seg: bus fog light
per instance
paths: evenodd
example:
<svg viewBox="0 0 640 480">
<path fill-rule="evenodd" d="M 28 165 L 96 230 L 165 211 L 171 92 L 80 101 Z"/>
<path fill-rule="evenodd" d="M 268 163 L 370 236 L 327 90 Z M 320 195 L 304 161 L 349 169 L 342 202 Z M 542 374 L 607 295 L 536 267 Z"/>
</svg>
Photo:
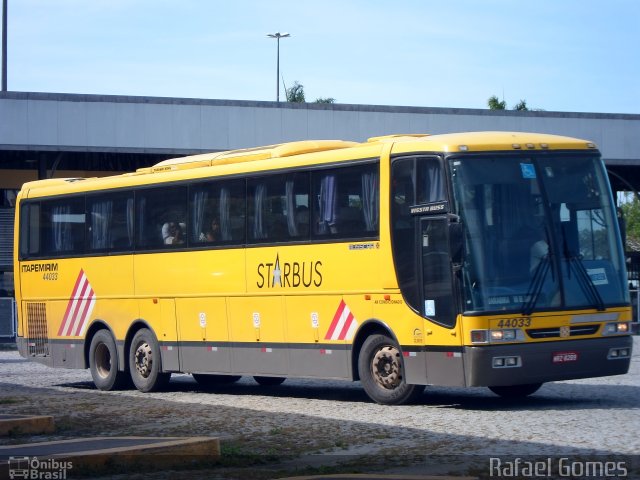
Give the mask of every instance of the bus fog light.
<svg viewBox="0 0 640 480">
<path fill-rule="evenodd" d="M 614 349 L 610 349 L 607 358 L 610 359 L 620 359 L 629 358 L 631 353 L 631 349 L 627 348 L 612 348 Z"/>
<path fill-rule="evenodd" d="M 492 364 L 493 368 L 510 368 L 521 367 L 522 365 L 521 357 L 517 356 L 509 356 L 507 357 L 493 357 Z"/>
</svg>

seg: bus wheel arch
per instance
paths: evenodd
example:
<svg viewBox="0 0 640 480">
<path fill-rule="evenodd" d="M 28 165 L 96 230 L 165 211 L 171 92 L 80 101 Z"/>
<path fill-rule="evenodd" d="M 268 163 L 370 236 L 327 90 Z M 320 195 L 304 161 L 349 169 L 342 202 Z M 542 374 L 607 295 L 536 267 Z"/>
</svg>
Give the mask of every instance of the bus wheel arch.
<svg viewBox="0 0 640 480">
<path fill-rule="evenodd" d="M 357 370 L 357 376 L 368 396 L 377 403 L 387 405 L 397 405 L 415 402 L 422 394 L 424 390 L 424 385 L 407 384 L 406 379 L 404 361 L 400 345 L 396 337 L 387 326 L 378 321 L 370 321 L 365 324 L 358 333 L 354 342 L 352 364 Z"/>
<path fill-rule="evenodd" d="M 356 333 L 352 345 L 351 364 L 352 376 L 353 380 L 360 380 L 360 377 L 358 367 L 358 361 L 362 347 L 367 338 L 373 335 L 379 334 L 386 335 L 391 338 L 397 343 L 397 339 L 388 326 L 380 320 L 376 319 L 369 319 L 363 323 Z"/>
</svg>

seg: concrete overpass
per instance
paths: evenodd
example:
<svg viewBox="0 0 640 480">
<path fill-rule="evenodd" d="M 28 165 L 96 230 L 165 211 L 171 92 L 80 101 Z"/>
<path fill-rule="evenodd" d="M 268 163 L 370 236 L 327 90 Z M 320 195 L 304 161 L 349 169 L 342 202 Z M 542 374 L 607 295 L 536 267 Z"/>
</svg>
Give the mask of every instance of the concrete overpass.
<svg viewBox="0 0 640 480">
<path fill-rule="evenodd" d="M 598 145 L 609 167 L 635 185 L 640 185 L 640 177 L 634 172 L 640 165 L 640 115 L 551 112 L 542 111 L 526 112 L 418 107 L 270 102 L 40 93 L 16 92 L 0 92 L 0 169 L 5 170 L 0 188 L 18 188 L 21 178 L 26 170 L 35 176 L 39 163 L 41 175 L 47 170 L 115 171 L 128 170 L 166 157 L 209 151 L 235 149 L 305 139 L 339 139 L 363 141 L 372 136 L 394 133 L 439 133 L 481 130 L 531 131 L 567 135 L 590 140 Z"/>
</svg>

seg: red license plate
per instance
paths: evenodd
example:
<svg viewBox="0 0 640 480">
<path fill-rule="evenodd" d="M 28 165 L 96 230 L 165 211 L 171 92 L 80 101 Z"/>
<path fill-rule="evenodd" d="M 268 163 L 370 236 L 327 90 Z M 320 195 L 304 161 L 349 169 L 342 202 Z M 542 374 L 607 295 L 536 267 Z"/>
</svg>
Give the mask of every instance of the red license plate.
<svg viewBox="0 0 640 480">
<path fill-rule="evenodd" d="M 563 363 L 574 362 L 578 360 L 579 356 L 578 352 L 556 352 L 552 354 L 552 360 L 554 364 Z"/>
</svg>

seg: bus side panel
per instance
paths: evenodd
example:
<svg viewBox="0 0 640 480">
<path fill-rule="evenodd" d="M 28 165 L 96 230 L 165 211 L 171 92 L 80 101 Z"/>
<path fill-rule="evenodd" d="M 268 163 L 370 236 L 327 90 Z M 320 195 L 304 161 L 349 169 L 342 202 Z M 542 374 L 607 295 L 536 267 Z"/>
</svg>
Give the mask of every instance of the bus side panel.
<svg viewBox="0 0 640 480">
<path fill-rule="evenodd" d="M 124 332 L 132 319 L 137 317 L 137 306 L 131 299 L 133 294 L 132 269 L 132 256 L 92 257 L 23 262 L 23 303 L 22 307 L 26 326 L 27 350 L 39 357 L 51 356 L 51 365 L 70 368 L 87 368 L 83 347 L 87 331 L 92 323 L 99 320 L 105 322 L 116 336 L 116 341 L 124 337 Z M 47 344 L 28 348 L 29 344 L 43 343 Z"/>
<path fill-rule="evenodd" d="M 302 376 L 326 378 L 350 378 L 350 345 L 344 342 L 330 344 L 326 334 L 341 303 L 343 296 L 335 295 L 303 295 L 285 297 L 287 328 L 287 337 L 289 345 L 289 354 L 290 374 L 294 376 Z"/>
<path fill-rule="evenodd" d="M 161 350 L 162 358 L 162 371 L 179 371 L 180 367 L 179 362 L 179 353 L 177 337 L 177 329 L 175 309 L 175 299 L 161 298 L 163 299 L 141 299 L 139 303 L 140 309 L 140 317 L 150 325 L 158 341 Z"/>
<path fill-rule="evenodd" d="M 230 249 L 228 250 L 203 250 L 188 252 L 172 252 L 152 254 L 140 254 L 135 256 L 135 287 L 136 295 L 141 296 L 172 298 L 179 296 L 186 297 L 201 297 L 243 293 L 245 289 L 244 266 L 245 254 L 243 249 Z"/>
<path fill-rule="evenodd" d="M 208 366 L 209 357 L 202 357 L 201 349 L 207 347 L 193 342 L 202 342 L 202 338 L 194 325 L 194 321 L 200 322 L 199 314 L 208 312 L 199 307 L 199 299 L 218 296 L 245 291 L 244 270 L 244 249 L 232 249 L 228 250 L 202 250 L 189 252 L 185 251 L 135 255 L 135 286 L 136 294 L 140 299 L 140 317 L 150 325 L 161 345 L 164 370 L 177 371 L 183 369 L 201 371 L 200 361 L 204 360 L 208 371 L 215 366 Z M 223 319 L 218 304 L 212 312 L 214 318 Z M 180 351 L 184 346 L 185 350 L 183 357 L 184 366 L 179 365 Z M 179 331 L 182 339 L 187 343 L 183 345 L 179 344 Z M 177 301 L 175 306 L 165 301 Z M 216 361 L 222 360 L 219 355 Z"/>
<path fill-rule="evenodd" d="M 188 372 L 230 373 L 231 369 L 231 352 L 228 329 L 226 299 L 221 297 L 217 298 L 197 297 L 195 298 L 180 298 L 176 300 L 181 367 L 181 371 Z"/>
<path fill-rule="evenodd" d="M 229 304 L 229 334 L 233 346 L 232 357 L 232 367 L 233 373 L 280 375 L 286 375 L 289 369 L 287 347 L 285 343 L 283 296 L 254 296 L 252 297 L 232 297 L 228 299 Z"/>
</svg>

